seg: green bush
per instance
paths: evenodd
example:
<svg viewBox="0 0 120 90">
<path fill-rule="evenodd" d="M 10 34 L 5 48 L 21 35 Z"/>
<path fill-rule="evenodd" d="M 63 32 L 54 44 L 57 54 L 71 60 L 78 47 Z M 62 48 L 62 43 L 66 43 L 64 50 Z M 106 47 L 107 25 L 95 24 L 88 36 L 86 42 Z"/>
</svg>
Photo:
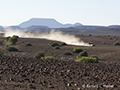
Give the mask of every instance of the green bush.
<svg viewBox="0 0 120 90">
<path fill-rule="evenodd" d="M 13 35 L 13 36 L 9 38 L 10 45 L 11 44 L 16 44 L 16 42 L 17 42 L 19 37 L 15 35 Z"/>
<path fill-rule="evenodd" d="M 80 62 L 91 63 L 99 63 L 99 59 L 98 61 L 97 58 L 90 57 L 86 57 L 78 58 L 78 56 L 76 62 Z"/>
<path fill-rule="evenodd" d="M 51 56 L 44 56 L 46 57 L 41 57 L 41 59 L 53 60 L 55 60 L 55 58 Z"/>
<path fill-rule="evenodd" d="M 50 41 L 49 44 L 50 45 L 54 42 L 52 41 Z"/>
<path fill-rule="evenodd" d="M 55 49 L 60 49 L 60 47 L 59 46 L 55 46 Z"/>
<path fill-rule="evenodd" d="M 79 56 L 86 56 L 87 58 L 88 54 L 86 51 L 83 51 L 79 53 Z"/>
<path fill-rule="evenodd" d="M 120 45 L 120 43 L 117 41 L 112 44 L 114 45 Z"/>
<path fill-rule="evenodd" d="M 19 38 L 19 36 L 15 35 L 14 35 L 11 37 Z"/>
<path fill-rule="evenodd" d="M 4 53 L 1 49 L 0 51 L 0 55 L 1 57 Z"/>
<path fill-rule="evenodd" d="M 18 51 L 18 49 L 14 47 L 6 47 L 6 50 L 9 51 Z"/>
<path fill-rule="evenodd" d="M 73 54 L 69 51 L 66 51 L 62 53 L 65 55 L 71 55 Z"/>
<path fill-rule="evenodd" d="M 68 45 L 64 42 L 59 45 L 62 46 Z"/>
<path fill-rule="evenodd" d="M 81 48 L 75 48 L 72 50 L 76 53 L 79 53 L 83 51 Z"/>
<path fill-rule="evenodd" d="M 44 57 L 44 53 L 40 51 L 38 51 L 34 56 L 34 58 L 39 58 Z"/>
<path fill-rule="evenodd" d="M 25 46 L 32 46 L 32 44 L 30 43 L 26 43 Z"/>
<path fill-rule="evenodd" d="M 59 44 L 55 42 L 54 42 L 50 44 L 52 47 L 59 46 Z"/>
<path fill-rule="evenodd" d="M 92 55 L 89 57 L 97 58 L 97 61 L 99 59 L 96 55 Z"/>
</svg>

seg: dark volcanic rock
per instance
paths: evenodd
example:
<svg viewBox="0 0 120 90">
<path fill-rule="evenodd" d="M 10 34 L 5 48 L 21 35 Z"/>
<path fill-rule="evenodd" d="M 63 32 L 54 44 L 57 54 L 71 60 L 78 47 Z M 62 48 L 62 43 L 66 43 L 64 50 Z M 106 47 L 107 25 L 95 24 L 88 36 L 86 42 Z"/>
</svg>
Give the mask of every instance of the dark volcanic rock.
<svg viewBox="0 0 120 90">
<path fill-rule="evenodd" d="M 5 56 L 1 57 L 0 58 L 0 62 L 4 62 L 3 61 L 7 63 L 5 66 L 7 67 L 8 66 L 13 65 L 11 66 L 13 67 L 2 70 L 1 69 L 2 73 L 0 73 L 1 77 L 1 81 L 2 81 L 6 80 L 7 82 L 5 83 L 12 83 L 10 82 L 18 83 L 18 82 L 22 84 L 23 86 L 25 81 L 30 81 L 25 83 L 28 83 L 28 86 L 30 89 L 45 88 L 57 89 L 64 90 L 62 89 L 66 90 L 66 88 L 71 88 L 75 89 L 79 87 L 82 87 L 83 84 L 102 85 L 104 84 L 107 85 L 109 84 L 116 85 L 117 88 L 119 84 L 119 69 L 120 65 L 112 64 L 112 65 L 97 63 L 99 64 L 85 63 L 79 63 L 72 61 L 49 60 L 45 60 L 29 58 L 8 57 L 6 57 L 8 56 L 4 57 Z M 20 72 L 16 75 L 15 73 L 10 73 L 12 72 L 16 72 L 18 71 Z M 24 88 L 27 88 L 27 86 L 24 86 Z M 17 65 L 16 65 L 13 63 L 17 63 Z M 21 73 L 23 75 L 20 77 Z M 11 75 L 14 77 L 13 79 L 11 76 Z M 26 73 L 29 73 L 27 76 Z M 31 69 L 28 67 L 32 67 Z M 8 64 L 7 62 L 11 62 L 9 63 Z M 112 71 L 109 70 L 113 69 L 112 70 Z M 18 60 L 15 59 L 20 59 Z M 34 83 L 32 84 L 29 83 Z M 24 63 L 23 61 L 24 59 Z M 36 63 L 33 63 L 34 62 Z M 19 65 L 20 64 L 22 65 Z"/>
</svg>

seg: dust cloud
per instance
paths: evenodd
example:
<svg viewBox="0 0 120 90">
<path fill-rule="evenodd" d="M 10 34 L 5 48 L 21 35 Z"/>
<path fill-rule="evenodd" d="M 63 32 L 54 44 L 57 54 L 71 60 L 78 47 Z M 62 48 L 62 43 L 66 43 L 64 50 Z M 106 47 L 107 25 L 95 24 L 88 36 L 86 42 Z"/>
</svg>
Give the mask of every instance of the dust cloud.
<svg viewBox="0 0 120 90">
<path fill-rule="evenodd" d="M 6 30 L 5 33 L 4 37 L 5 36 L 6 37 L 10 36 L 17 35 L 21 38 L 38 38 L 52 40 L 64 42 L 71 45 L 86 46 L 92 46 L 90 44 L 86 43 L 82 40 L 81 39 L 74 36 L 75 35 L 65 34 L 59 31 L 52 30 L 48 33 L 34 33 L 26 31 L 14 30 Z"/>
</svg>

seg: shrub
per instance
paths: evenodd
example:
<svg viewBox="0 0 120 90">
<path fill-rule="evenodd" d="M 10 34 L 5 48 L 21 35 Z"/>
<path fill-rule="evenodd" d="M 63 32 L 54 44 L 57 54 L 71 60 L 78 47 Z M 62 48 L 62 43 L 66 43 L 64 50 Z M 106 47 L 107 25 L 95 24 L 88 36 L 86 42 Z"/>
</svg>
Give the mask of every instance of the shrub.
<svg viewBox="0 0 120 90">
<path fill-rule="evenodd" d="M 112 44 L 114 45 L 120 45 L 120 43 L 117 41 Z"/>
<path fill-rule="evenodd" d="M 55 46 L 55 49 L 60 49 L 60 47 L 59 46 Z"/>
<path fill-rule="evenodd" d="M 18 49 L 14 47 L 6 47 L 6 50 L 9 51 L 18 51 Z"/>
<path fill-rule="evenodd" d="M 26 43 L 25 46 L 32 46 L 32 44 L 30 43 Z"/>
<path fill-rule="evenodd" d="M 109 37 L 110 41 L 112 38 L 113 37 Z"/>
<path fill-rule="evenodd" d="M 98 61 L 97 58 L 90 57 L 86 57 L 78 58 L 78 56 L 76 62 L 80 62 L 93 63 L 99 63 L 99 59 Z"/>
<path fill-rule="evenodd" d="M 3 45 L 4 40 L 0 40 L 0 45 Z"/>
<path fill-rule="evenodd" d="M 89 42 L 89 44 L 94 44 L 91 42 Z"/>
<path fill-rule="evenodd" d="M 88 34 L 88 36 L 93 36 L 90 34 Z"/>
<path fill-rule="evenodd" d="M 9 38 L 10 45 L 11 44 L 16 44 L 16 42 L 17 42 L 19 37 L 15 35 L 13 35 L 13 36 Z"/>
<path fill-rule="evenodd" d="M 0 55 L 1 57 L 4 53 L 1 49 L 0 51 Z"/>
<path fill-rule="evenodd" d="M 107 36 L 110 37 L 110 35 Z"/>
<path fill-rule="evenodd" d="M 59 46 L 59 44 L 55 42 L 54 42 L 50 44 L 52 47 Z"/>
<path fill-rule="evenodd" d="M 66 51 L 62 54 L 67 55 L 71 55 L 73 54 L 69 51 Z"/>
<path fill-rule="evenodd" d="M 97 61 L 99 59 L 96 55 L 92 55 L 89 57 L 97 58 Z"/>
<path fill-rule="evenodd" d="M 50 45 L 54 42 L 52 41 L 50 41 L 49 44 Z"/>
<path fill-rule="evenodd" d="M 107 44 L 104 42 L 102 42 L 102 44 Z"/>
<path fill-rule="evenodd" d="M 19 36 L 15 35 L 14 35 L 11 37 L 19 38 Z"/>
<path fill-rule="evenodd" d="M 55 60 L 55 58 L 51 56 L 44 56 L 46 57 L 41 57 L 41 59 L 53 60 Z"/>
<path fill-rule="evenodd" d="M 64 42 L 59 45 L 61 46 L 68 45 Z"/>
<path fill-rule="evenodd" d="M 75 48 L 72 50 L 76 53 L 79 53 L 83 51 L 81 48 Z"/>
<path fill-rule="evenodd" d="M 34 56 L 34 58 L 39 58 L 44 57 L 44 53 L 40 51 L 38 51 Z"/>
<path fill-rule="evenodd" d="M 79 56 L 86 56 L 87 58 L 88 54 L 86 51 L 83 51 L 79 53 Z"/>
<path fill-rule="evenodd" d="M 9 35 L 8 37 L 6 37 L 7 42 L 8 41 L 10 37 Z"/>
</svg>

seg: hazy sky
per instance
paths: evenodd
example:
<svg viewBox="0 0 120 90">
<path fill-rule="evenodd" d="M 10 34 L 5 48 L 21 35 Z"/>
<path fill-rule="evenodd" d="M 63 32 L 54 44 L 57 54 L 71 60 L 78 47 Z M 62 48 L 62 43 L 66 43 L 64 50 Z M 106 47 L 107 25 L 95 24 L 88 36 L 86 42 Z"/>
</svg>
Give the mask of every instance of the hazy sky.
<svg viewBox="0 0 120 90">
<path fill-rule="evenodd" d="M 31 18 L 53 18 L 57 20 L 59 22 L 64 24 L 67 23 L 72 23 L 79 22 L 83 24 L 84 25 L 103 25 L 105 26 L 114 24 L 115 25 L 120 25 L 120 0 L 0 0 L 0 25 L 7 26 L 12 25 L 16 25 L 20 24 L 20 23 L 28 20 Z"/>
</svg>

